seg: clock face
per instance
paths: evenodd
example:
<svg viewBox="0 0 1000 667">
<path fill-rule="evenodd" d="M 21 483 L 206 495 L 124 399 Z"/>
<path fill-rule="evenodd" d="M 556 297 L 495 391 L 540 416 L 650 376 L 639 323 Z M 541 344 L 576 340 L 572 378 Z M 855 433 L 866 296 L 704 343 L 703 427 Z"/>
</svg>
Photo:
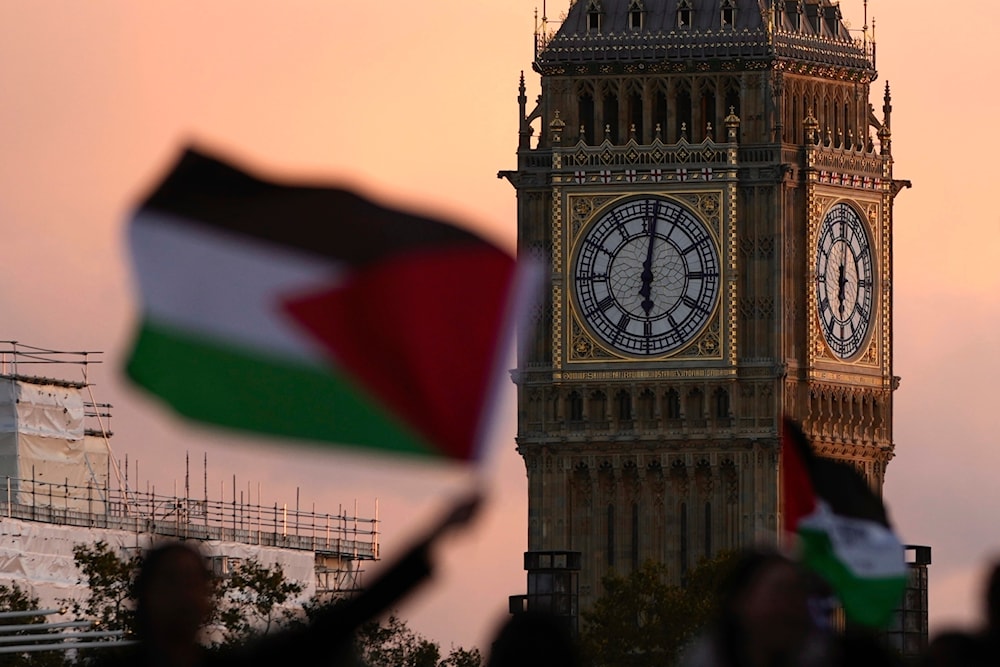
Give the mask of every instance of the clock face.
<svg viewBox="0 0 1000 667">
<path fill-rule="evenodd" d="M 826 342 L 837 357 L 847 359 L 859 354 L 871 327 L 874 303 L 874 271 L 871 247 L 865 224 L 854 208 L 845 203 L 838 203 L 827 212 L 819 232 L 816 263 L 817 298 L 819 320 Z"/>
<path fill-rule="evenodd" d="M 575 294 L 579 309 L 593 333 L 604 342 L 623 353 L 639 356 L 665 355 L 677 350 L 693 339 L 706 325 L 715 309 L 720 287 L 720 266 L 717 248 L 706 226 L 692 213 L 674 201 L 648 196 L 620 203 L 602 214 L 591 224 L 578 244 L 572 268 Z"/>
</svg>

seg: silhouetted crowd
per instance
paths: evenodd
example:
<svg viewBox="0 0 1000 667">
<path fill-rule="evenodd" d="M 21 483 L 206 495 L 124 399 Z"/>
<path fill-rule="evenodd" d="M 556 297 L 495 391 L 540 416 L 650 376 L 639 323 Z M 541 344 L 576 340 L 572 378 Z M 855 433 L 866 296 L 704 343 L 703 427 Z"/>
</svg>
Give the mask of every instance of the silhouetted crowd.
<svg viewBox="0 0 1000 667">
<path fill-rule="evenodd" d="M 138 643 L 125 652 L 105 655 L 96 662 L 111 667 L 130 665 L 154 667 L 210 667 L 234 665 L 356 664 L 350 644 L 358 627 L 380 616 L 432 574 L 430 548 L 440 535 L 469 521 L 480 501 L 476 498 L 460 503 L 418 543 L 362 593 L 345 603 L 325 607 L 306 624 L 273 634 L 229 652 L 208 652 L 199 645 L 199 632 L 210 612 L 211 576 L 199 551 L 183 542 L 170 542 L 148 552 L 135 582 Z M 753 551 L 740 555 L 719 592 L 716 618 L 710 627 L 688 647 L 680 662 L 681 667 L 855 667 L 904 665 L 902 661 L 876 634 L 833 629 L 830 606 L 816 602 L 830 599 L 830 590 L 779 552 Z M 584 664 L 567 624 L 542 613 L 515 614 L 502 626 L 487 653 L 486 667 L 575 667 Z M 986 591 L 987 627 L 978 633 L 951 631 L 936 635 L 916 664 L 923 667 L 1000 665 L 1000 565 L 993 572 Z"/>
</svg>

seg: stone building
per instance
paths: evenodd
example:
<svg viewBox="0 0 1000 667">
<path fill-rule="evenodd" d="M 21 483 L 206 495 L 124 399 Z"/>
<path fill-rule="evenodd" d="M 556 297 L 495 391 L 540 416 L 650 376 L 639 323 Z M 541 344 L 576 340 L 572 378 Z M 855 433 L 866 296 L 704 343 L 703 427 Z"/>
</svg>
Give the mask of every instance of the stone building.
<svg viewBox="0 0 1000 667">
<path fill-rule="evenodd" d="M 849 32 L 836 3 L 826 0 L 576 0 L 555 31 L 542 18 L 533 68 L 542 81 L 537 103 L 530 106 L 521 76 L 517 169 L 500 173 L 517 191 L 519 252 L 544 259 L 551 270 L 545 301 L 535 313 L 536 335 L 522 339 L 515 379 L 518 395 L 517 447 L 526 464 L 529 490 L 528 550 L 580 551 L 580 606 L 584 608 L 601 593 L 600 578 L 608 572 L 626 573 L 648 559 L 666 563 L 677 581 L 702 558 L 724 550 L 777 541 L 780 522 L 780 425 L 782 414 L 799 420 L 821 454 L 853 463 L 879 491 L 893 453 L 892 398 L 900 380 L 892 374 L 892 200 L 907 183 L 893 178 L 890 86 L 872 87 L 876 80 L 874 37 L 868 30 Z"/>
</svg>

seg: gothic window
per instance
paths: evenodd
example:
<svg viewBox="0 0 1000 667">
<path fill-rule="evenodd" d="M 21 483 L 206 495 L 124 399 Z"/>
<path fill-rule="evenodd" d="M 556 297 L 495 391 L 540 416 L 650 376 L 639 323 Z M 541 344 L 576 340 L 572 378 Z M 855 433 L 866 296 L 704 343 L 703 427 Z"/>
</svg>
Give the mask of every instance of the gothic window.
<svg viewBox="0 0 1000 667">
<path fill-rule="evenodd" d="M 632 569 L 636 571 L 639 567 L 639 526 L 640 516 L 638 503 L 632 503 L 632 524 L 631 547 L 631 553 Z"/>
<path fill-rule="evenodd" d="M 614 567 L 615 563 L 615 509 L 613 504 L 609 504 L 607 508 L 607 564 L 609 568 Z"/>
<path fill-rule="evenodd" d="M 801 122 L 802 117 L 798 109 L 798 100 L 797 96 L 793 96 L 791 100 L 791 116 L 788 125 L 790 129 L 790 137 L 792 143 L 799 143 L 798 132 Z"/>
<path fill-rule="evenodd" d="M 703 89 L 700 102 L 700 106 L 702 126 L 699 130 L 699 134 L 691 134 L 694 140 L 699 141 L 704 137 L 714 140 L 714 133 L 718 123 L 715 117 L 716 111 L 716 98 L 714 90 L 708 87 Z M 712 131 L 709 133 L 709 125 L 711 125 Z"/>
<path fill-rule="evenodd" d="M 640 92 L 636 90 L 629 95 L 628 101 L 629 107 L 628 114 L 630 126 L 630 134 L 634 129 L 635 138 L 638 143 L 644 143 L 643 139 L 644 135 L 643 118 L 643 98 Z"/>
<path fill-rule="evenodd" d="M 821 34 L 822 16 L 823 9 L 822 6 L 817 4 L 818 5 L 810 5 L 807 9 L 812 29 L 816 35 Z"/>
<path fill-rule="evenodd" d="M 679 559 L 680 572 L 683 577 L 687 573 L 688 565 L 688 534 L 687 511 L 687 504 L 682 502 L 679 509 L 680 513 L 679 518 L 679 536 L 680 540 Z"/>
<path fill-rule="evenodd" d="M 599 0 L 590 0 L 587 10 L 588 22 L 587 24 L 588 32 L 599 33 L 601 30 L 601 21 L 603 12 L 603 8 Z"/>
<path fill-rule="evenodd" d="M 696 388 L 691 390 L 687 397 L 686 413 L 689 419 L 699 419 L 703 417 L 703 393 L 698 389 Z"/>
<path fill-rule="evenodd" d="M 578 118 L 582 133 L 581 139 L 587 144 L 594 145 L 595 108 L 593 95 L 589 92 L 582 92 L 578 98 Z"/>
<path fill-rule="evenodd" d="M 739 118 L 741 114 L 740 103 L 740 94 L 737 82 L 731 82 L 725 93 L 724 104 L 725 115 L 732 114 Z"/>
<path fill-rule="evenodd" d="M 592 423 L 603 423 L 607 418 L 607 396 L 601 391 L 595 391 L 590 395 L 589 402 L 589 417 Z"/>
<path fill-rule="evenodd" d="M 721 24 L 723 28 L 733 28 L 735 24 L 736 8 L 735 0 L 723 0 L 721 11 Z"/>
<path fill-rule="evenodd" d="M 604 96 L 603 101 L 603 120 L 605 127 L 601 129 L 603 138 L 614 143 L 618 143 L 619 107 L 619 103 L 618 96 L 611 91 L 607 91 Z"/>
<path fill-rule="evenodd" d="M 680 419 L 681 415 L 679 394 L 676 390 L 672 389 L 667 392 L 665 399 L 665 407 L 666 417 L 669 419 Z"/>
<path fill-rule="evenodd" d="M 716 419 L 720 421 L 728 420 L 730 411 L 730 402 L 728 393 L 725 389 L 719 388 L 714 395 L 714 411 Z"/>
<path fill-rule="evenodd" d="M 791 26 L 793 30 L 797 31 L 801 29 L 800 16 L 800 9 L 799 0 L 786 0 L 785 5 L 786 14 L 788 15 Z"/>
<path fill-rule="evenodd" d="M 542 421 L 542 413 L 543 409 L 542 404 L 542 400 L 540 394 L 536 392 L 532 392 L 528 397 L 528 403 L 527 416 L 529 424 L 540 424 Z"/>
<path fill-rule="evenodd" d="M 836 5 L 832 5 L 825 10 L 826 26 L 830 37 L 836 37 L 838 33 L 838 26 L 842 17 L 839 9 Z"/>
<path fill-rule="evenodd" d="M 581 396 L 578 392 L 574 391 L 567 396 L 567 414 L 569 422 L 583 422 L 583 401 Z"/>
<path fill-rule="evenodd" d="M 631 0 L 629 7 L 629 27 L 633 30 L 640 30 L 643 26 L 643 21 L 645 10 L 643 3 L 639 0 Z"/>
<path fill-rule="evenodd" d="M 710 502 L 706 502 L 704 510 L 705 514 L 704 519 L 705 523 L 704 544 L 704 556 L 707 558 L 711 557 L 712 551 L 712 511 Z"/>
<path fill-rule="evenodd" d="M 845 102 L 843 109 L 843 126 L 845 129 L 845 142 L 849 141 L 847 135 L 851 128 L 850 119 L 850 113 L 849 104 Z M 853 149 L 853 145 L 845 144 L 849 146 L 848 147 Z"/>
<path fill-rule="evenodd" d="M 831 103 L 828 98 L 823 100 L 823 118 L 828 132 L 830 132 L 830 128 L 831 118 L 835 115 L 831 113 Z"/>
<path fill-rule="evenodd" d="M 651 421 L 654 419 L 655 397 L 652 391 L 648 389 L 644 389 L 640 394 L 638 398 L 638 415 L 641 420 Z"/>
<path fill-rule="evenodd" d="M 682 137 L 688 140 L 691 138 L 692 124 L 692 100 L 690 90 L 686 87 L 679 87 L 675 97 L 676 121 L 675 136 L 678 141 Z"/>
<path fill-rule="evenodd" d="M 658 138 L 665 141 L 666 137 L 665 134 L 667 130 L 667 94 L 662 90 L 657 90 L 654 96 L 652 120 L 654 124 L 654 132 L 658 132 Z"/>
<path fill-rule="evenodd" d="M 623 390 L 616 393 L 617 417 L 619 421 L 628 421 L 632 419 L 632 413 L 631 396 L 629 392 Z"/>
<path fill-rule="evenodd" d="M 833 118 L 833 122 L 834 126 L 833 130 L 837 145 L 843 148 L 846 137 L 846 128 L 843 124 L 844 117 L 840 113 L 839 94 L 835 100 L 831 104 L 831 114 Z"/>
<path fill-rule="evenodd" d="M 683 29 L 688 29 L 691 27 L 693 18 L 693 10 L 690 0 L 679 0 L 677 12 L 677 27 Z"/>
</svg>

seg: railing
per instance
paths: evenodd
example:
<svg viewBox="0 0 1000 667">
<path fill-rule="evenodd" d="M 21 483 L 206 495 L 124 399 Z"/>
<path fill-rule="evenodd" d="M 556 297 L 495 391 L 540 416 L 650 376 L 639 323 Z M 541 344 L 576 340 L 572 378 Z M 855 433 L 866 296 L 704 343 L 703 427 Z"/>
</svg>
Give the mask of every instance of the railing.
<svg viewBox="0 0 1000 667">
<path fill-rule="evenodd" d="M 379 559 L 378 520 L 359 517 L 341 511 L 337 514 L 323 514 L 277 504 L 267 506 L 234 499 L 230 501 L 188 498 L 133 491 L 123 494 L 91 486 L 77 486 L 6 477 L 4 492 L 0 502 L 0 515 L 15 519 L 81 527 L 113 529 L 191 539 L 230 541 L 248 544 L 305 550 L 363 560 Z"/>
<path fill-rule="evenodd" d="M 100 351 L 60 351 L 28 345 L 14 341 L 0 341 L 0 377 L 5 377 L 79 388 L 88 387 L 88 372 L 90 365 L 102 363 Z M 92 401 L 84 401 L 84 428 L 87 435 L 107 437 L 111 435 L 110 422 L 112 405 L 108 403 L 99 403 Z M 73 367 L 80 369 L 80 380 L 70 380 L 64 379 L 73 373 L 68 370 Z M 52 378 L 49 370 L 58 372 L 60 378 Z"/>
<path fill-rule="evenodd" d="M 60 380 L 55 381 L 65 384 L 86 384 L 87 369 L 89 365 L 102 363 L 99 357 L 104 353 L 97 351 L 59 351 L 27 345 L 16 341 L 0 341 L 0 375 L 42 377 L 40 367 L 55 366 L 63 369 L 67 366 L 76 366 L 82 368 L 82 382 Z"/>
<path fill-rule="evenodd" d="M 721 28 L 704 30 L 669 29 L 656 31 L 593 32 L 582 34 L 565 34 L 557 37 L 551 30 L 535 29 L 535 61 L 540 64 L 626 61 L 645 60 L 654 62 L 744 58 L 751 59 L 772 58 L 776 46 L 779 56 L 860 69 L 875 69 L 875 44 L 871 41 L 839 39 L 777 29 L 772 40 L 763 29 L 739 29 Z"/>
<path fill-rule="evenodd" d="M 92 648 L 114 648 L 132 645 L 137 642 L 124 638 L 124 630 L 95 630 L 93 622 L 86 621 L 42 622 L 43 617 L 64 613 L 61 609 L 38 609 L 36 610 L 0 612 L 0 654 L 18 654 L 32 652 L 55 651 L 64 652 Z M 4 659 L 0 659 L 0 664 L 7 664 Z M 26 621 L 22 623 L 15 622 L 22 619 Z"/>
</svg>

